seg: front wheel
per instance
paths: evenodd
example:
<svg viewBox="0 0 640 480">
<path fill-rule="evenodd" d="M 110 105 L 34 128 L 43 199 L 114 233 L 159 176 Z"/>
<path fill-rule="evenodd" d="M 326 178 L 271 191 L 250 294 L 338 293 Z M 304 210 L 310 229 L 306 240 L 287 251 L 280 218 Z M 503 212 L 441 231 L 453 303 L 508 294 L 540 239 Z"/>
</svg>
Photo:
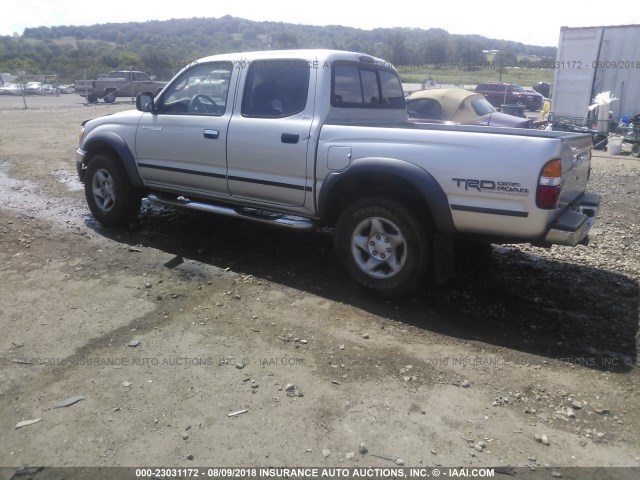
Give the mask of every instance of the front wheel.
<svg viewBox="0 0 640 480">
<path fill-rule="evenodd" d="M 109 155 L 100 153 L 90 159 L 84 176 L 86 201 L 92 214 L 100 223 L 108 227 L 120 226 L 126 224 L 130 218 L 137 214 L 141 205 L 141 197 L 131 185 L 121 164 Z"/>
<path fill-rule="evenodd" d="M 429 256 L 428 237 L 422 225 L 417 219 L 413 212 L 400 203 L 391 199 L 372 197 L 359 201 L 345 210 L 341 215 L 336 226 L 335 246 L 337 255 L 352 278 L 362 287 L 387 298 L 397 298 L 408 294 L 417 289 L 424 275 Z"/>
</svg>

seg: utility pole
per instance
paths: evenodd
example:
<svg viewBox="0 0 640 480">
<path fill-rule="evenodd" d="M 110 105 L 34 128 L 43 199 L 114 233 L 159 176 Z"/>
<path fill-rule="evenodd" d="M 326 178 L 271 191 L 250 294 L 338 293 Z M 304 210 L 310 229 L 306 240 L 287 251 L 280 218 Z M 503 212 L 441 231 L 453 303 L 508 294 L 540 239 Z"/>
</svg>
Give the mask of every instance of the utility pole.
<svg viewBox="0 0 640 480">
<path fill-rule="evenodd" d="M 21 88 L 24 106 L 24 109 L 27 109 L 26 96 L 26 91 L 24 81 L 24 77 L 26 73 L 24 70 L 20 70 L 22 71 L 18 71 L 19 79 L 19 84 Z"/>
</svg>

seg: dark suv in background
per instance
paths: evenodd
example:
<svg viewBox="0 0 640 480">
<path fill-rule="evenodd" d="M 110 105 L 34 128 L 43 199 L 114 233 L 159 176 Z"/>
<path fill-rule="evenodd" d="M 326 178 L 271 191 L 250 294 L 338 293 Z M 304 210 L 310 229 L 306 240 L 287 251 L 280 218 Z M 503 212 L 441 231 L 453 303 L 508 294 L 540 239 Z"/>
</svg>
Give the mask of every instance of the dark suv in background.
<svg viewBox="0 0 640 480">
<path fill-rule="evenodd" d="M 526 110 L 531 110 L 533 111 L 542 109 L 543 96 L 536 92 L 526 92 L 523 87 L 517 84 L 511 84 L 495 82 L 477 84 L 475 91 L 485 96 L 490 103 L 496 108 L 500 108 L 502 104 L 509 105 L 514 105 L 519 104 L 524 105 Z"/>
</svg>

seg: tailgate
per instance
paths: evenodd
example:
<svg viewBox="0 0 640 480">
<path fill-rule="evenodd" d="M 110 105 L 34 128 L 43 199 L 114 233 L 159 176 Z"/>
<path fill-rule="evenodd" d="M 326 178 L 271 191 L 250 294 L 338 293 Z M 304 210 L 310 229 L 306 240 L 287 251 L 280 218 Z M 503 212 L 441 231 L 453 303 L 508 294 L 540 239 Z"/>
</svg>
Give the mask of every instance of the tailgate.
<svg viewBox="0 0 640 480">
<path fill-rule="evenodd" d="M 94 83 L 96 83 L 92 80 L 76 80 L 74 83 L 74 88 L 79 91 L 82 90 L 93 90 L 94 88 Z"/>
<path fill-rule="evenodd" d="M 563 211 L 586 191 L 587 183 L 589 178 L 592 143 L 592 137 L 588 134 L 569 134 L 562 137 L 562 147 L 561 151 L 562 169 L 562 187 L 558 210 Z"/>
<path fill-rule="evenodd" d="M 560 198 L 556 212 L 557 217 L 553 221 L 545 237 L 546 244 L 555 244 L 573 246 L 588 239 L 588 234 L 596 218 L 600 203 L 600 197 L 586 192 L 587 183 L 589 178 L 592 142 L 592 137 L 588 134 L 571 134 L 561 136 L 562 143 L 561 154 L 562 165 Z"/>
</svg>

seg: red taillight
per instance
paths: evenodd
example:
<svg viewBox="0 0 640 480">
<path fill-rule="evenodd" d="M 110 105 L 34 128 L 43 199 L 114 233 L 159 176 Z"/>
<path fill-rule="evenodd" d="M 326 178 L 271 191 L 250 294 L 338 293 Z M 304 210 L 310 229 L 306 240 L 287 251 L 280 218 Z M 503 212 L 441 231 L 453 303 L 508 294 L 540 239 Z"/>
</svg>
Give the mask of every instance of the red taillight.
<svg viewBox="0 0 640 480">
<path fill-rule="evenodd" d="M 557 159 L 547 162 L 540 173 L 536 194 L 536 204 L 539 209 L 553 209 L 557 208 L 560 195 L 561 183 L 562 163 L 560 159 Z"/>
</svg>

